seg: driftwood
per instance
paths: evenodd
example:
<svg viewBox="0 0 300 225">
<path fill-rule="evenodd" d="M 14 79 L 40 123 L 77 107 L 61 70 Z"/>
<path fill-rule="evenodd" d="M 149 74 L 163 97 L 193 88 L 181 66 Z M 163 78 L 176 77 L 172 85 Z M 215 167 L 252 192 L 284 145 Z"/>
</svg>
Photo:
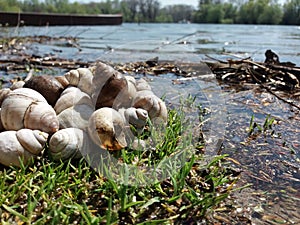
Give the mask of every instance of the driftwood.
<svg viewBox="0 0 300 225">
<path fill-rule="evenodd" d="M 272 52 L 276 56 L 273 60 L 267 57 L 268 53 L 272 51 L 267 49 L 266 54 L 266 58 L 265 62 L 257 62 L 253 61 L 249 58 L 239 60 L 235 60 L 221 61 L 214 58 L 215 62 L 205 62 L 216 76 L 216 78 L 230 83 L 261 83 L 266 84 L 273 89 L 289 91 L 290 92 L 299 91 L 300 85 L 300 67 L 296 67 L 295 64 L 288 62 L 279 62 L 279 58 L 276 54 Z"/>
<path fill-rule="evenodd" d="M 264 62 L 257 62 L 253 61 L 249 58 L 242 59 L 238 60 L 234 60 L 230 59 L 227 61 L 222 61 L 211 57 L 209 58 L 215 61 L 209 61 L 205 62 L 216 76 L 216 78 L 230 84 L 237 84 L 242 86 L 248 83 L 253 83 L 258 84 L 266 90 L 275 96 L 279 99 L 299 109 L 300 107 L 290 101 L 285 99 L 277 94 L 276 91 L 283 91 L 293 97 L 299 96 L 300 90 L 300 67 L 298 67 L 294 64 L 290 62 L 280 62 L 278 57 L 275 53 L 268 49 L 265 54 L 266 58 Z"/>
<path fill-rule="evenodd" d="M 27 65 L 30 65 L 35 67 L 36 68 L 41 69 L 44 67 L 56 67 L 64 69 L 76 69 L 80 67 L 86 67 L 90 65 L 86 62 L 76 61 L 63 59 L 52 57 L 39 57 L 27 56 L 23 56 L 21 57 L 13 58 L 0 60 L 0 70 L 8 71 L 13 70 L 15 71 L 20 70 L 26 70 Z"/>
</svg>

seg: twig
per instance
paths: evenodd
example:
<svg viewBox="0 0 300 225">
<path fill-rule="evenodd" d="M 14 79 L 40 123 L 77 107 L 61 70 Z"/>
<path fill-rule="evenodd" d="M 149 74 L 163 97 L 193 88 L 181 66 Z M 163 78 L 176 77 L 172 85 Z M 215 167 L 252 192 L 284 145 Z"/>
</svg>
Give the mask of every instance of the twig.
<svg viewBox="0 0 300 225">
<path fill-rule="evenodd" d="M 289 101 L 281 97 L 274 92 L 268 87 L 261 82 L 248 67 L 247 70 L 254 80 L 258 83 L 265 89 L 270 93 L 275 96 L 275 97 L 288 104 L 298 109 L 299 111 L 300 109 L 300 107 L 292 102 Z"/>
</svg>

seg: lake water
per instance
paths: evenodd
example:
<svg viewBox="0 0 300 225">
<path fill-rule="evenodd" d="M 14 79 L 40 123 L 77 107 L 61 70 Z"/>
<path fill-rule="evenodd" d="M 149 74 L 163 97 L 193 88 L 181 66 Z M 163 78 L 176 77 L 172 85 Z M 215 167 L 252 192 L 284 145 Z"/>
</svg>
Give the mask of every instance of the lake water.
<svg viewBox="0 0 300 225">
<path fill-rule="evenodd" d="M 151 84 L 156 93 L 166 96 L 166 101 L 170 103 L 178 102 L 180 98 L 191 94 L 197 97 L 199 102 L 211 111 L 206 126 L 207 154 L 212 155 L 216 154 L 219 141 L 223 141 L 224 146 L 223 153 L 227 153 L 232 158 L 235 165 L 243 170 L 241 184 L 252 183 L 252 188 L 243 190 L 236 201 L 244 208 L 238 212 L 249 216 L 257 224 L 300 224 L 299 206 L 300 202 L 300 119 L 297 111 L 273 96 L 260 90 L 255 86 L 250 90 L 240 92 L 225 84 L 217 82 L 208 69 L 207 72 L 198 78 L 187 80 L 181 80 L 181 85 L 173 85 L 172 80 L 180 78 L 170 74 L 151 78 Z M 254 61 L 264 61 L 264 53 L 267 49 L 271 49 L 279 55 L 281 61 L 289 61 L 300 65 L 300 26 L 219 25 L 201 24 L 125 24 L 121 26 L 69 27 L 27 27 L 6 29 L 1 35 L 14 36 L 20 35 L 24 36 L 43 35 L 58 37 L 63 36 L 70 36 L 78 38 L 78 46 L 74 47 L 73 43 L 33 43 L 25 52 L 42 56 L 48 55 L 91 62 L 98 60 L 117 62 L 133 62 L 158 57 L 162 60 L 169 60 L 180 62 L 199 62 L 207 59 L 207 55 L 221 60 L 251 57 Z M 262 124 L 267 116 L 274 117 L 278 122 L 274 127 L 277 138 L 270 135 L 265 136 L 261 135 L 256 140 L 248 141 L 247 130 L 252 114 L 258 124 Z"/>
<path fill-rule="evenodd" d="M 296 26 L 228 25 L 194 24 L 124 24 L 121 26 L 101 26 L 87 27 L 83 26 L 49 27 L 11 28 L 7 34 L 11 36 L 18 35 L 31 35 L 70 36 L 77 37 L 82 51 L 78 53 L 77 49 L 65 48 L 59 55 L 62 57 L 81 59 L 85 61 L 99 59 L 110 59 L 114 61 L 133 61 L 139 59 L 147 59 L 153 55 L 157 56 L 158 54 L 161 59 L 197 61 L 205 58 L 206 54 L 220 58 L 227 58 L 228 54 L 235 55 L 242 57 L 250 57 L 257 61 L 264 61 L 264 53 L 267 49 L 271 49 L 279 55 L 282 61 L 291 61 L 297 64 L 300 60 L 300 27 Z M 35 53 L 45 53 L 49 50 L 49 46 L 37 45 L 35 49 Z"/>
</svg>

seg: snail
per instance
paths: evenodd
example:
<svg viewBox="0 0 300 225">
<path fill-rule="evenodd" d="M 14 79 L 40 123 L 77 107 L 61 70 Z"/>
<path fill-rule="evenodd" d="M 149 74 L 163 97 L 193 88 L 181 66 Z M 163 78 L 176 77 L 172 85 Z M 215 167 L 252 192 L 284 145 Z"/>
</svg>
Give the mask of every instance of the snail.
<svg viewBox="0 0 300 225">
<path fill-rule="evenodd" d="M 141 108 L 146 110 L 153 124 L 163 124 L 165 125 L 167 121 L 167 109 L 165 103 L 151 91 L 149 90 L 141 90 L 143 91 L 138 91 L 134 100 L 133 101 L 133 107 L 136 108 Z"/>
<path fill-rule="evenodd" d="M 104 149 L 111 150 L 120 150 L 127 146 L 124 131 L 125 122 L 121 114 L 113 108 L 104 107 L 97 110 L 93 113 L 89 119 L 88 133 L 93 142 L 97 145 Z"/>
<path fill-rule="evenodd" d="M 0 163 L 7 165 L 18 165 L 18 151 L 25 162 L 42 152 L 41 147 L 37 147 L 37 143 L 33 141 L 35 147 L 31 147 L 29 143 L 15 144 L 21 142 L 18 137 L 28 135 L 28 141 L 39 131 L 45 139 L 50 135 L 48 139 L 49 152 L 54 160 L 64 160 L 70 158 L 78 158 L 86 156 L 88 152 L 96 152 L 110 150 L 120 150 L 126 147 L 145 147 L 145 142 L 134 135 L 141 134 L 149 118 L 155 124 L 166 124 L 167 118 L 167 111 L 165 103 L 151 91 L 150 85 L 143 79 L 136 80 L 133 76 L 125 76 L 110 66 L 98 61 L 93 67 L 72 70 L 61 76 L 35 76 L 28 78 L 22 88 L 21 83 L 13 87 L 0 90 L 0 130 L 8 130 L 0 133 Z M 46 140 L 38 143 L 44 146 Z M 6 139 L 13 144 L 6 144 Z M 32 134 L 26 133 L 35 132 Z"/>
<path fill-rule="evenodd" d="M 0 132 L 4 131 L 4 128 L 2 124 L 1 117 L 1 115 L 0 118 Z M 0 109 L 0 116 L 1 114 L 1 107 Z"/>
<path fill-rule="evenodd" d="M 11 91 L 12 90 L 8 88 L 4 88 L 0 90 L 0 108 L 1 106 L 3 101 L 6 97 Z"/>
<path fill-rule="evenodd" d="M 131 102 L 134 97 L 136 92 L 135 85 L 135 80 L 133 77 L 125 76 L 116 70 L 112 67 L 104 63 L 98 62 L 94 67 L 90 68 L 93 73 L 95 78 L 94 81 L 95 84 L 99 93 L 95 92 L 93 97 L 96 97 L 96 109 L 104 107 L 112 107 L 116 109 L 123 107 L 130 107 Z"/>
<path fill-rule="evenodd" d="M 43 131 L 47 133 L 52 133 L 56 132 L 59 128 L 59 123 L 56 114 L 54 110 L 47 102 L 43 96 L 37 92 L 31 89 L 27 88 L 20 88 L 14 90 L 9 93 L 3 101 L 1 107 L 1 119 L 3 127 L 7 130 L 19 130 L 23 128 L 35 129 Z"/>
<path fill-rule="evenodd" d="M 138 147 L 138 143 L 142 143 L 143 141 L 137 138 L 136 135 L 140 135 L 143 131 L 148 119 L 148 114 L 146 110 L 139 108 L 135 108 L 131 107 L 126 109 L 123 108 L 118 110 L 118 111 L 122 116 L 125 122 L 125 126 L 123 128 L 124 134 L 125 132 L 126 141 L 128 146 L 134 149 Z M 131 126 L 133 126 L 134 130 L 131 129 Z"/>
<path fill-rule="evenodd" d="M 48 134 L 38 130 L 25 129 L 21 129 L 17 131 L 5 131 L 0 133 L 0 163 L 7 166 L 13 165 L 16 166 L 20 166 L 20 161 L 21 159 L 24 165 L 29 164 L 35 157 L 39 155 L 44 148 L 48 137 Z"/>
<path fill-rule="evenodd" d="M 94 111 L 94 108 L 92 107 L 88 104 L 77 104 L 64 110 L 59 114 L 57 116 L 60 125 L 60 129 L 73 127 L 78 128 L 85 130 L 88 126 L 88 122 L 90 117 Z"/>
<path fill-rule="evenodd" d="M 14 82 L 10 87 L 11 90 L 13 90 L 24 87 L 25 81 L 21 80 Z"/>
<path fill-rule="evenodd" d="M 139 91 L 147 90 L 151 91 L 151 86 L 149 84 L 145 79 L 141 78 L 138 80 L 137 79 L 135 86 L 136 86 L 136 90 Z"/>
<path fill-rule="evenodd" d="M 64 110 L 77 104 L 89 104 L 92 108 L 93 106 L 93 104 L 91 99 L 89 95 L 84 92 L 82 92 L 79 88 L 71 86 L 70 86 L 63 91 L 56 103 L 54 107 L 54 111 L 55 110 L 57 114 L 59 114 Z"/>
<path fill-rule="evenodd" d="M 119 72 L 115 72 L 110 75 L 108 79 L 105 83 L 101 89 L 97 99 L 96 106 L 97 110 L 98 108 L 107 107 L 112 107 L 114 103 L 115 99 L 120 93 L 123 89 L 127 87 L 127 81 Z"/>
<path fill-rule="evenodd" d="M 87 68 L 79 68 L 75 70 L 70 70 L 69 72 L 65 73 L 64 77 L 68 80 L 69 84 L 69 85 L 74 86 L 78 88 L 82 91 L 86 93 L 91 96 L 92 96 L 95 91 L 96 87 L 93 81 L 94 77 L 94 76 L 91 70 Z"/>
<path fill-rule="evenodd" d="M 60 126 L 61 129 L 66 128 L 75 127 L 84 130 L 87 128 L 89 118 L 94 111 L 94 107 L 90 96 L 80 90 L 76 87 L 69 87 L 64 90 L 54 107 L 55 111 L 56 111 Z"/>
<path fill-rule="evenodd" d="M 28 80 L 24 83 L 24 88 L 29 88 L 35 90 L 41 94 L 47 101 L 50 105 L 54 106 L 57 100 L 58 99 L 65 88 L 69 83 L 61 77 L 56 77 L 48 75 L 45 75 L 41 76 L 33 76 Z"/>
<path fill-rule="evenodd" d="M 125 122 L 133 126 L 137 129 L 143 129 L 147 122 L 148 116 L 148 112 L 145 110 L 141 108 L 137 108 L 129 107 L 131 108 L 123 109 L 125 108 L 119 109 L 119 113 L 123 116 Z"/>
<path fill-rule="evenodd" d="M 67 129 L 62 129 L 58 131 L 52 135 L 49 141 L 49 149 L 51 157 L 55 160 L 64 160 L 68 159 L 73 158 L 77 159 L 82 157 L 81 151 L 82 153 L 84 150 L 84 148 L 88 148 L 89 144 L 89 141 L 88 134 L 82 130 L 77 128 L 65 128 Z"/>
</svg>

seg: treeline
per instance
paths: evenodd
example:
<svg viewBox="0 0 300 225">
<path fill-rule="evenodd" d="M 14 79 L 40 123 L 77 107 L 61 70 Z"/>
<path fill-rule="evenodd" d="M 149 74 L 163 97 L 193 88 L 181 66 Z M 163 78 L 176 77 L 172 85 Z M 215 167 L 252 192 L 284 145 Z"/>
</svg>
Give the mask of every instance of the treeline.
<svg viewBox="0 0 300 225">
<path fill-rule="evenodd" d="M 199 9 L 194 14 L 193 18 L 194 22 L 205 23 L 224 23 L 247 24 L 272 24 L 295 25 L 300 25 L 300 0 L 288 0 L 282 5 L 279 4 L 277 0 L 240 0 L 226 1 L 226 2 L 219 0 L 199 0 Z"/>
<path fill-rule="evenodd" d="M 188 21 L 198 23 L 221 23 L 244 24 L 272 24 L 295 25 L 300 25 L 300 0 L 287 0 L 283 5 L 279 4 L 278 0 L 232 0 L 228 1 L 216 0 L 199 0 L 199 4 L 197 8 L 185 4 L 173 5 L 162 7 L 159 0 L 108 0 L 99 2 L 81 3 L 76 2 L 72 3 L 67 0 L 0 0 L 0 11 L 28 12 L 70 13 L 81 14 L 102 14 L 119 13 L 123 14 L 123 18 L 124 22 L 181 22 Z"/>
</svg>

